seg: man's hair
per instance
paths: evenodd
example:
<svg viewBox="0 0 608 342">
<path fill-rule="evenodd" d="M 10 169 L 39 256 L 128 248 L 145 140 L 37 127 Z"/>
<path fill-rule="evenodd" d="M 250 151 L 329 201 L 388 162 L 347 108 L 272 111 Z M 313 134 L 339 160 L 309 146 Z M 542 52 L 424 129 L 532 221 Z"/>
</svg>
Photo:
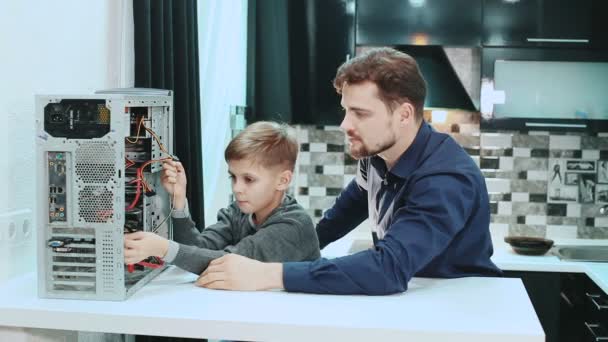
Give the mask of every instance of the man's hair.
<svg viewBox="0 0 608 342">
<path fill-rule="evenodd" d="M 417 62 L 409 55 L 391 48 L 376 48 L 365 52 L 341 65 L 338 70 L 333 84 L 337 92 L 341 95 L 344 84 L 357 84 L 370 81 L 376 84 L 379 91 L 378 95 L 388 108 L 394 109 L 396 104 L 407 102 L 411 103 L 415 109 L 417 122 L 423 118 L 423 110 L 426 93 L 426 83 L 419 69 Z"/>
<path fill-rule="evenodd" d="M 225 161 L 249 159 L 258 164 L 264 167 L 269 167 L 282 166 L 292 171 L 294 170 L 299 148 L 296 136 L 293 129 L 285 124 L 267 121 L 258 121 L 248 126 L 234 137 L 225 149 Z"/>
</svg>

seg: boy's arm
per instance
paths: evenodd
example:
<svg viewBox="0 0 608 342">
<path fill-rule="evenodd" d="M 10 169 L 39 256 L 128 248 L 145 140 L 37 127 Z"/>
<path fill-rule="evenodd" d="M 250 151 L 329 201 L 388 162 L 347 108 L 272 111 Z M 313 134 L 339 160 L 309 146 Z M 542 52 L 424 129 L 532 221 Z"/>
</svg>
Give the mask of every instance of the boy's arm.
<svg viewBox="0 0 608 342">
<path fill-rule="evenodd" d="M 169 241 L 169 247 L 168 252 L 164 260 L 180 268 L 193 273 L 199 274 L 205 270 L 211 261 L 220 257 L 228 253 L 221 250 L 214 250 L 183 244 L 179 244 L 173 241 Z"/>
<path fill-rule="evenodd" d="M 234 208 L 230 207 L 223 209 L 218 212 L 218 222 L 208 227 L 202 231 L 198 230 L 195 224 L 190 218 L 187 208 L 182 213 L 174 214 L 173 221 L 173 227 L 174 241 L 169 241 L 168 250 L 164 260 L 192 273 L 200 274 L 207 266 L 210 261 L 219 257 L 227 253 L 220 250 L 233 243 L 232 231 L 232 218 L 234 214 Z"/>
<path fill-rule="evenodd" d="M 173 213 L 173 240 L 178 243 L 216 250 L 219 250 L 233 243 L 232 228 L 232 218 L 235 214 L 233 206 L 219 210 L 217 218 L 217 222 L 201 231 L 196 226 L 189 215 L 187 205 L 183 212 Z"/>
<path fill-rule="evenodd" d="M 312 220 L 304 210 L 288 213 L 277 221 L 268 225 L 254 234 L 246 237 L 241 240 L 235 245 L 226 247 L 224 251 L 231 253 L 241 255 L 253 259 L 266 262 L 278 262 L 295 261 L 314 260 L 320 257 L 318 241 Z"/>
<path fill-rule="evenodd" d="M 305 211 L 292 213 L 278 221 L 271 224 L 252 235 L 246 237 L 235 245 L 227 246 L 222 250 L 213 250 L 180 244 L 177 249 L 172 246 L 176 242 L 170 242 L 169 251 L 165 260 L 185 270 L 199 274 L 204 271 L 212 260 L 231 253 L 241 255 L 253 259 L 266 262 L 279 262 L 313 260 L 320 257 L 318 242 L 312 221 Z M 172 253 L 176 253 L 173 260 Z"/>
</svg>

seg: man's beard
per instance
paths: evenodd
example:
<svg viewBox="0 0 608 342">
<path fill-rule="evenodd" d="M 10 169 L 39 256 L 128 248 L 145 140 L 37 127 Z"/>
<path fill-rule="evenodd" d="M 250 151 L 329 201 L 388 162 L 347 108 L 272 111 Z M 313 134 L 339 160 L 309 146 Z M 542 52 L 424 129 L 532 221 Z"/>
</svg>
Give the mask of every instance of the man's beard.
<svg viewBox="0 0 608 342">
<path fill-rule="evenodd" d="M 348 152 L 350 156 L 356 160 L 372 156 L 377 155 L 387 150 L 393 146 L 396 142 L 396 138 L 393 133 L 389 138 L 373 147 L 369 149 L 359 137 L 355 137 L 359 144 L 358 148 L 353 148 L 354 144 L 350 144 Z"/>
</svg>

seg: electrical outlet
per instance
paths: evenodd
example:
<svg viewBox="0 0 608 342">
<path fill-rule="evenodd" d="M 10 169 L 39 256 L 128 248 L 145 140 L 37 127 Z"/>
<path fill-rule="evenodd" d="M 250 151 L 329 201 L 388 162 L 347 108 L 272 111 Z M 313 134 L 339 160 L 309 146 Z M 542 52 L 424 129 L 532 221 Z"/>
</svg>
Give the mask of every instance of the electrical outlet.
<svg viewBox="0 0 608 342">
<path fill-rule="evenodd" d="M 0 268 L 0 281 L 23 273 L 35 271 L 35 243 L 32 219 L 32 213 L 30 209 L 22 209 L 4 213 L 0 213 L 0 258 L 2 265 Z"/>
</svg>

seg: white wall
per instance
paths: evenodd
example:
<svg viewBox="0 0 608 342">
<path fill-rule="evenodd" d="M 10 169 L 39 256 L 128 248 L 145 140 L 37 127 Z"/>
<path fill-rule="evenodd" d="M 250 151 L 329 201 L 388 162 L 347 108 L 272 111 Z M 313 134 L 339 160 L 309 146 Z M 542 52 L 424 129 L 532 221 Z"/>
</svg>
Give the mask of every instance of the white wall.
<svg viewBox="0 0 608 342">
<path fill-rule="evenodd" d="M 9 217 L 15 213 L 34 209 L 34 94 L 54 93 L 58 94 L 91 93 L 98 89 L 125 86 L 132 82 L 132 61 L 127 60 L 132 54 L 132 39 L 128 35 L 132 30 L 132 13 L 128 1 L 95 0 L 91 1 L 63 0 L 59 1 L 28 0 L 24 1 L 0 1 L 0 45 L 3 49 L 0 58 L 0 117 L 6 121 L 0 125 L 4 153 L 2 165 L 9 166 L 0 168 L 0 188 L 7 190 L 0 200 L 0 214 Z"/>
<path fill-rule="evenodd" d="M 216 223 L 218 210 L 228 205 L 231 190 L 224 155 L 224 150 L 230 140 L 229 109 L 232 105 L 245 105 L 246 101 L 247 16 L 247 0 L 199 0 L 198 5 L 200 85 L 201 94 L 204 193 L 205 211 L 205 225 Z"/>
<path fill-rule="evenodd" d="M 105 85 L 106 71 L 104 47 L 106 42 L 103 20 L 107 7 L 104 1 L 84 2 L 73 1 L 47 2 L 41 1 L 3 1 L 0 5 L 0 30 L 3 52 L 1 56 L 0 71 L 2 78 L 0 85 L 0 115 L 7 120 L 4 145 L 13 147 L 8 151 L 8 164 L 12 166 L 2 172 L 8 172 L 8 176 L 1 177 L 2 187 L 7 187 L 10 198 L 5 198 L 0 206 L 0 210 L 8 210 L 25 207 L 32 208 L 33 202 L 34 93 L 55 93 L 90 92 Z M 100 24 L 90 25 L 96 22 Z"/>
<path fill-rule="evenodd" d="M 0 197 L 0 216 L 34 209 L 34 94 L 52 93 L 57 94 L 91 93 L 99 89 L 133 85 L 132 54 L 132 27 L 128 21 L 133 19 L 129 0 L 61 0 L 55 1 L 25 0 L 21 1 L 0 1 L 0 45 L 2 49 L 0 56 L 0 117 L 6 121 L 0 124 L 0 141 L 6 148 L 0 162 L 0 188 L 5 189 Z M 230 191 L 223 151 L 229 140 L 229 106 L 245 104 L 247 0 L 199 0 L 199 43 L 200 51 L 205 200 L 206 224 L 215 223 L 217 210 L 227 205 Z M 3 270 L 0 266 L 0 281 Z"/>
<path fill-rule="evenodd" d="M 0 240 L 0 281 L 18 272 L 34 271 L 35 253 L 32 234 L 27 241 L 8 241 L 6 232 L 9 219 L 30 211 L 28 215 L 32 220 L 34 205 L 34 94 L 87 94 L 99 89 L 132 85 L 133 76 L 132 55 L 132 9 L 130 0 L 61 0 L 55 1 L 37 0 L 7 1 L 1 0 L 0 5 L 0 117 L 0 137 L 3 148 L 0 171 L 0 220 Z M 33 334 L 23 341 L 56 340 L 51 336 L 36 338 Z M 0 328 L 0 341 L 6 339 Z"/>
</svg>

